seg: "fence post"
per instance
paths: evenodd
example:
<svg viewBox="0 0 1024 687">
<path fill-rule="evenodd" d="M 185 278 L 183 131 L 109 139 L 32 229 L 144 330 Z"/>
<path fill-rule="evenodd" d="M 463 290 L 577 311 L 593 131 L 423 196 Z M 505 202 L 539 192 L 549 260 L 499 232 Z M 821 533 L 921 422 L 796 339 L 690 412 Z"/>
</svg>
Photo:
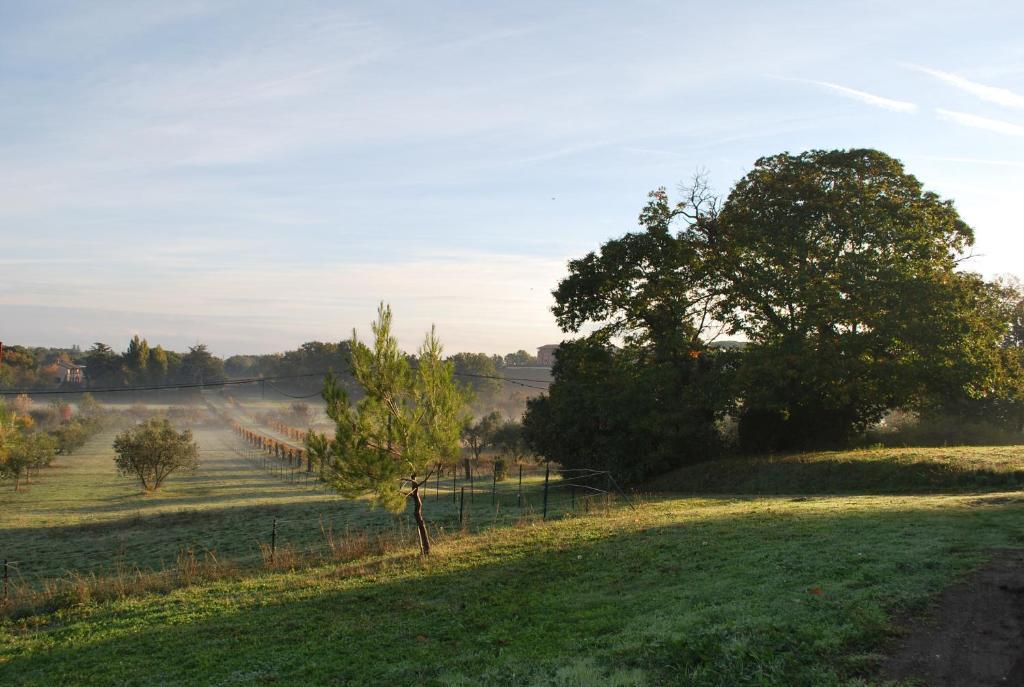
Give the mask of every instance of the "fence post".
<svg viewBox="0 0 1024 687">
<path fill-rule="evenodd" d="M 464 523 L 464 503 L 465 487 L 463 486 L 460 491 L 459 506 L 459 520 L 460 528 Z"/>
<path fill-rule="evenodd" d="M 519 508 L 522 509 L 523 504 L 522 491 L 522 473 L 523 469 L 521 463 L 519 466 L 518 490 L 517 495 L 517 499 Z"/>
<path fill-rule="evenodd" d="M 275 516 L 273 520 L 272 530 L 271 553 L 271 565 L 275 564 L 276 554 L 276 547 L 277 525 L 277 517 Z"/>
<path fill-rule="evenodd" d="M 549 463 L 546 463 L 545 474 L 544 490 L 543 497 L 543 519 L 546 520 L 548 508 L 548 495 L 549 473 Z"/>
</svg>

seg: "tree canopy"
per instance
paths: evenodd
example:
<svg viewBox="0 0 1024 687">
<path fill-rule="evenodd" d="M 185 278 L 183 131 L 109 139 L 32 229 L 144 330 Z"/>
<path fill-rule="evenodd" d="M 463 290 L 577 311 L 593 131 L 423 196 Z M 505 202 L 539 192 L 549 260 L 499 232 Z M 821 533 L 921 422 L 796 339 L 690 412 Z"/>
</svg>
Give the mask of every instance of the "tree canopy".
<svg viewBox="0 0 1024 687">
<path fill-rule="evenodd" d="M 728 352 L 707 349 L 707 345 L 722 329 L 713 316 L 721 300 L 721 278 L 715 261 L 719 204 L 699 178 L 685 192 L 685 200 L 673 204 L 664 188 L 653 191 L 638 220 L 643 230 L 604 243 L 599 250 L 569 264 L 569 275 L 555 288 L 553 312 L 566 333 L 587 335 L 560 345 L 552 372 L 554 379 L 547 395 L 529 401 L 524 422 L 524 435 L 534 451 L 567 467 L 588 467 L 613 470 L 625 481 L 638 481 L 679 465 L 716 456 L 721 447 L 715 423 L 730 401 L 720 374 L 727 368 Z"/>
<path fill-rule="evenodd" d="M 549 393 L 530 402 L 523 423 L 533 449 L 566 465 L 611 469 L 634 482 L 687 461 L 714 458 L 723 438 L 715 423 L 730 415 L 738 419 L 740 445 L 749 452 L 842 445 L 892 409 L 983 415 L 1019 429 L 1024 425 L 1023 299 L 1012 281 L 992 283 L 960 268 L 973 242 L 973 233 L 950 202 L 929 191 L 896 160 L 876 150 L 856 149 L 783 154 L 761 158 L 720 204 L 700 180 L 684 189 L 683 200 L 673 204 L 664 188 L 653 192 L 640 216 L 641 231 L 627 233 L 568 265 L 568 274 L 554 291 L 556 320 L 566 333 L 578 337 L 560 346 Z M 722 331 L 743 338 L 747 345 L 728 350 L 710 345 Z"/>
<path fill-rule="evenodd" d="M 923 400 L 943 384 L 960 387 L 985 377 L 986 358 L 1000 325 L 985 316 L 990 296 L 979 277 L 955 270 L 974 235 L 950 202 L 928 191 L 894 159 L 875 150 L 841 150 L 763 157 L 730 193 L 719 216 L 719 268 L 726 287 L 718 316 L 754 344 L 743 364 L 741 436 L 750 450 L 843 444 L 854 432 L 879 419 L 886 409 Z"/>
</svg>

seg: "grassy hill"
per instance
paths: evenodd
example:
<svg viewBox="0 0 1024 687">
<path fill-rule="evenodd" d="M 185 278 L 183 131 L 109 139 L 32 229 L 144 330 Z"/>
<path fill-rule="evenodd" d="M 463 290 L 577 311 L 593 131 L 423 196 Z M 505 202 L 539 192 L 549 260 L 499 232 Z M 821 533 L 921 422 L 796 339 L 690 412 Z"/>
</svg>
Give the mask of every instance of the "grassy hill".
<svg viewBox="0 0 1024 687">
<path fill-rule="evenodd" d="M 0 685 L 322 684 L 527 685 L 876 685 L 877 667 L 894 634 L 893 619 L 919 613 L 936 593 L 991 556 L 994 548 L 1024 548 L 1024 451 L 1020 447 L 847 451 L 728 460 L 687 467 L 660 480 L 656 487 L 703 494 L 648 497 L 633 510 L 622 505 L 580 516 L 562 506 L 547 524 L 500 504 L 513 496 L 511 483 L 499 490 L 499 518 L 486 493 L 477 494 L 466 533 L 453 526 L 458 511 L 447 479 L 427 503 L 436 536 L 436 555 L 422 560 L 410 539 L 392 538 L 382 547 L 353 544 L 335 557 L 284 557 L 267 567 L 260 554 L 269 520 L 278 516 L 285 547 L 323 546 L 322 517 L 338 518 L 360 531 L 387 527 L 393 516 L 281 479 L 252 462 L 227 431 L 206 428 L 197 433 L 205 461 L 199 474 L 176 477 L 159 495 L 147 496 L 114 474 L 108 437 L 101 437 L 36 480 L 26 493 L 0 493 L 0 550 L 16 553 L 22 567 L 43 574 L 86 569 L 96 560 L 159 567 L 184 546 L 206 546 L 222 558 L 248 562 L 213 580 L 200 574 L 146 587 L 116 576 L 100 597 L 79 592 L 34 611 L 0 620 Z M 535 475 L 526 482 L 537 496 Z"/>
<path fill-rule="evenodd" d="M 1024 545 L 1024 503 L 1015 493 L 980 496 L 855 496 L 808 498 L 664 498 L 601 515 L 496 529 L 440 541 L 435 556 L 422 561 L 407 547 L 343 565 L 329 565 L 190 586 L 170 593 L 81 606 L 0 625 L 0 683 L 7 685 L 308 684 L 539 685 L 853 685 L 868 682 L 897 614 L 923 607 L 928 597 L 983 560 L 991 548 Z"/>
<path fill-rule="evenodd" d="M 946 493 L 994 490 L 1014 490 L 1024 488 L 1024 446 L 999 446 L 993 447 L 906 448 L 900 449 L 886 448 L 848 451 L 834 451 L 722 459 L 685 467 L 651 482 L 646 488 L 655 491 L 682 493 L 739 494 Z"/>
<path fill-rule="evenodd" d="M 407 528 L 406 520 L 359 500 L 345 499 L 319 488 L 300 471 L 294 483 L 279 474 L 271 460 L 265 468 L 262 459 L 226 428 L 199 428 L 194 435 L 200 447 L 200 469 L 194 474 L 173 474 L 162 490 L 153 494 L 143 494 L 137 482 L 116 475 L 110 432 L 99 435 L 71 456 L 62 456 L 17 493 L 5 482 L 0 494 L 0 558 L 16 562 L 12 575 L 13 583 L 30 583 L 37 578 L 75 573 L 102 573 L 120 568 L 160 569 L 173 566 L 184 550 L 192 550 L 200 559 L 213 555 L 219 560 L 243 564 L 260 564 L 277 520 L 277 544 L 292 550 L 322 551 L 327 543 L 325 533 L 335 534 L 350 530 L 371 532 Z M 474 528 L 525 516 L 538 516 L 543 473 L 533 470 L 524 477 L 524 508 L 519 508 L 515 478 L 497 484 L 497 504 L 491 504 L 491 477 L 480 475 L 472 484 L 477 493 L 469 495 L 471 484 L 460 475 L 454 486 L 450 475 L 427 488 L 425 513 L 433 528 L 458 526 L 459 505 L 452 490 L 466 489 L 466 526 Z M 554 514 L 567 510 L 568 493 L 551 493 L 551 509 Z"/>
</svg>

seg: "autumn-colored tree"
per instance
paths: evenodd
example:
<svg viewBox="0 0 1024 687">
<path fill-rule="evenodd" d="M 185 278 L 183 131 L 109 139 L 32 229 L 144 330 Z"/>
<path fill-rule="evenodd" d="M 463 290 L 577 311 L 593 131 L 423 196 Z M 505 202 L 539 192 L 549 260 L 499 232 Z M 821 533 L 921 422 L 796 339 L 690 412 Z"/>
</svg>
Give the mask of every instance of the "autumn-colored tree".
<svg viewBox="0 0 1024 687">
<path fill-rule="evenodd" d="M 15 491 L 19 491 L 22 479 L 26 477 L 31 469 L 37 469 L 46 465 L 52 460 L 56 446 L 55 441 L 48 434 L 40 432 L 27 432 L 14 413 L 0 406 L 0 477 L 13 481 Z"/>
<path fill-rule="evenodd" d="M 15 410 L 17 414 L 23 416 L 28 415 L 33 406 L 33 402 L 30 396 L 27 394 L 22 393 L 15 397 L 13 404 Z"/>
</svg>

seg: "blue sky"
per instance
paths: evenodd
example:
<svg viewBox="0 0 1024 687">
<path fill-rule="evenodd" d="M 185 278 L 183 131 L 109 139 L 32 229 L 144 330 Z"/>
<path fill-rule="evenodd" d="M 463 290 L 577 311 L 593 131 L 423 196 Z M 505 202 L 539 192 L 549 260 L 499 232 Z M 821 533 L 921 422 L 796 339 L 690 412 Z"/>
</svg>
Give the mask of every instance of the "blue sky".
<svg viewBox="0 0 1024 687">
<path fill-rule="evenodd" d="M 121 349 L 134 332 L 178 349 L 203 340 L 218 354 L 279 351 L 312 339 L 338 340 L 367 327 L 381 299 L 393 304 L 400 343 L 412 349 L 433 322 L 449 350 L 505 352 L 560 340 L 549 295 L 571 259 L 632 228 L 649 189 L 676 186 L 702 168 L 722 194 L 763 155 L 814 148 L 877 147 L 901 159 L 932 190 L 953 199 L 979 239 L 969 268 L 987 275 L 1017 271 L 1024 248 L 1016 206 L 1024 183 L 1024 4 L 1005 2 L 769 2 L 508 2 L 61 2 L 0 0 L 0 340 L 41 345 L 109 343 Z"/>
</svg>

